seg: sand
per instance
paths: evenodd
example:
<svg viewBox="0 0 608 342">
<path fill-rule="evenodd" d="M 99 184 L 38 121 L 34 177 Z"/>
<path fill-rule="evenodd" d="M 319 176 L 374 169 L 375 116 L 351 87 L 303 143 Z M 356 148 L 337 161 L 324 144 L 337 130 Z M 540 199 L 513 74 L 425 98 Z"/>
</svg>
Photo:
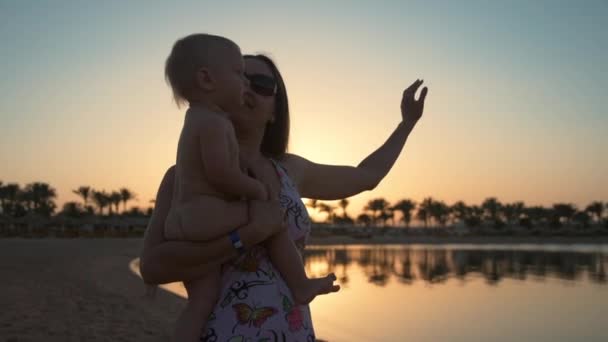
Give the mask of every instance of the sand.
<svg viewBox="0 0 608 342">
<path fill-rule="evenodd" d="M 142 239 L 43 239 L 39 240 L 19 239 L 0 239 L 0 272 L 1 276 L 0 319 L 0 341 L 166 341 L 170 339 L 173 323 L 185 302 L 183 298 L 165 291 L 157 291 L 157 297 L 152 301 L 143 297 L 144 287 L 141 279 L 129 270 L 129 262 L 138 256 Z"/>
</svg>

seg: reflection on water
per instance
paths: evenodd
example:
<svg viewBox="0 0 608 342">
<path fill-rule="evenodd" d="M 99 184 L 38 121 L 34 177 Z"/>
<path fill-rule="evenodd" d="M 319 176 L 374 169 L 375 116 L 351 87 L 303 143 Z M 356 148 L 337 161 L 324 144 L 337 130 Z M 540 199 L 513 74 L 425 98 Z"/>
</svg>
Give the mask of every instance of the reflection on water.
<svg viewBox="0 0 608 342">
<path fill-rule="evenodd" d="M 355 266 L 362 269 L 369 282 L 383 287 L 389 280 L 394 279 L 404 284 L 410 284 L 417 280 L 433 284 L 445 282 L 449 278 L 467 279 L 481 276 L 490 284 L 497 284 L 505 278 L 525 280 L 530 277 L 540 280 L 548 277 L 574 281 L 586 276 L 592 282 L 604 284 L 607 282 L 608 252 L 603 250 L 601 246 L 595 248 L 581 248 L 577 250 L 569 250 L 565 248 L 543 249 L 526 249 L 518 248 L 510 249 L 499 246 L 494 249 L 486 247 L 479 249 L 454 246 L 443 247 L 405 246 L 368 246 L 350 247 L 331 246 L 327 247 L 313 247 L 306 250 L 305 257 L 307 274 L 318 276 L 331 272 L 335 272 L 341 283 L 347 285 L 349 281 L 349 270 Z"/>
<path fill-rule="evenodd" d="M 608 341 L 607 320 L 604 310 L 608 305 L 608 291 L 606 271 L 608 267 L 608 246 L 599 246 L 443 245 L 402 245 L 398 246 L 318 246 L 307 248 L 305 257 L 307 273 L 312 277 L 334 272 L 343 288 L 339 293 L 319 297 L 310 304 L 317 335 L 330 341 L 561 341 Z"/>
<path fill-rule="evenodd" d="M 318 297 L 310 304 L 317 337 L 333 342 L 383 341 L 447 341 L 452 342 L 491 341 L 495 342 L 522 341 L 544 342 L 581 341 L 608 341 L 607 323 L 608 291 L 606 272 L 608 265 L 608 245 L 535 246 L 531 245 L 397 245 L 389 246 L 313 246 L 306 249 L 306 267 L 308 276 L 318 276 L 333 272 L 338 276 L 342 289 L 339 293 Z M 185 296 L 185 292 L 181 283 L 163 285 L 166 289 Z"/>
</svg>

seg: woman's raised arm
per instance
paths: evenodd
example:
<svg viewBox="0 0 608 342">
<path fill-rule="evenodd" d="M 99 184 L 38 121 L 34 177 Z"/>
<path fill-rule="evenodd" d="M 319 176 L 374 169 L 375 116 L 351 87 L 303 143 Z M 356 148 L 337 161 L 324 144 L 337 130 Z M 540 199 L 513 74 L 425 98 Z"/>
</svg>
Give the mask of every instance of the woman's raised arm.
<svg viewBox="0 0 608 342">
<path fill-rule="evenodd" d="M 357 166 L 342 166 L 318 164 L 293 154 L 286 155 L 283 162 L 297 186 L 302 197 L 327 200 L 341 199 L 355 195 L 361 192 L 375 188 L 391 169 L 402 150 L 409 135 L 422 115 L 427 88 L 423 88 L 419 100 L 415 100 L 414 95 L 423 81 L 417 80 L 403 92 L 403 96 L 401 104 L 402 121 L 388 138 L 385 143 L 368 156 Z"/>
</svg>

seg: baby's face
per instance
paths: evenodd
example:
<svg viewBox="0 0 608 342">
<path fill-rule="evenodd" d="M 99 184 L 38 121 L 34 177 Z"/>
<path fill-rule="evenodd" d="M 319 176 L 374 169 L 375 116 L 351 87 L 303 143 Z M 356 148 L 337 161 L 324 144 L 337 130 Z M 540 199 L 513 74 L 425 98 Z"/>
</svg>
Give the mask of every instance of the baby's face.
<svg viewBox="0 0 608 342">
<path fill-rule="evenodd" d="M 275 102 L 276 95 L 268 96 L 261 95 L 250 89 L 248 84 L 244 96 L 244 103 L 238 111 L 231 112 L 231 119 L 234 125 L 240 127 L 245 127 L 250 130 L 256 128 L 263 129 L 274 114 Z M 269 66 L 259 59 L 251 58 L 245 59 L 245 67 L 247 75 L 262 75 L 274 79 L 273 73 Z"/>
<path fill-rule="evenodd" d="M 244 62 L 240 50 L 237 48 L 228 48 L 223 55 L 223 60 L 218 69 L 216 74 L 219 82 L 218 90 L 224 110 L 231 112 L 240 108 L 243 103 L 243 94 L 247 86 L 247 81 L 244 75 Z"/>
</svg>

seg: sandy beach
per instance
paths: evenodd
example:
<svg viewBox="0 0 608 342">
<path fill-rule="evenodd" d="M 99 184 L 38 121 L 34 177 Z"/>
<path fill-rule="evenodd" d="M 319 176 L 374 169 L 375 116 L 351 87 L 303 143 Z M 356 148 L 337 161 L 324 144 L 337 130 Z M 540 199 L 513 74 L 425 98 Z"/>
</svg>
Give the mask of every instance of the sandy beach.
<svg viewBox="0 0 608 342">
<path fill-rule="evenodd" d="M 2 277 L 0 304 L 0 340 L 8 341 L 169 341 L 174 320 L 185 303 L 185 299 L 161 289 L 154 300 L 144 298 L 144 286 L 140 278 L 129 270 L 129 263 L 138 256 L 142 239 L 0 239 L 0 273 Z M 411 237 L 402 241 L 377 237 L 370 240 L 365 240 L 342 237 L 313 238 L 311 244 L 337 244 L 430 243 L 551 243 L 560 244 L 583 243 L 606 243 L 606 236 L 582 238 L 507 238 L 503 237 L 453 238 Z"/>
<path fill-rule="evenodd" d="M 128 263 L 139 255 L 141 239 L 44 239 L 40 240 L 18 239 L 0 239 L 0 272 L 2 276 L 0 304 L 0 341 L 169 341 L 173 322 L 185 301 L 180 297 L 165 291 L 159 291 L 153 301 L 143 298 L 144 288 L 141 280 L 129 270 Z"/>
</svg>

